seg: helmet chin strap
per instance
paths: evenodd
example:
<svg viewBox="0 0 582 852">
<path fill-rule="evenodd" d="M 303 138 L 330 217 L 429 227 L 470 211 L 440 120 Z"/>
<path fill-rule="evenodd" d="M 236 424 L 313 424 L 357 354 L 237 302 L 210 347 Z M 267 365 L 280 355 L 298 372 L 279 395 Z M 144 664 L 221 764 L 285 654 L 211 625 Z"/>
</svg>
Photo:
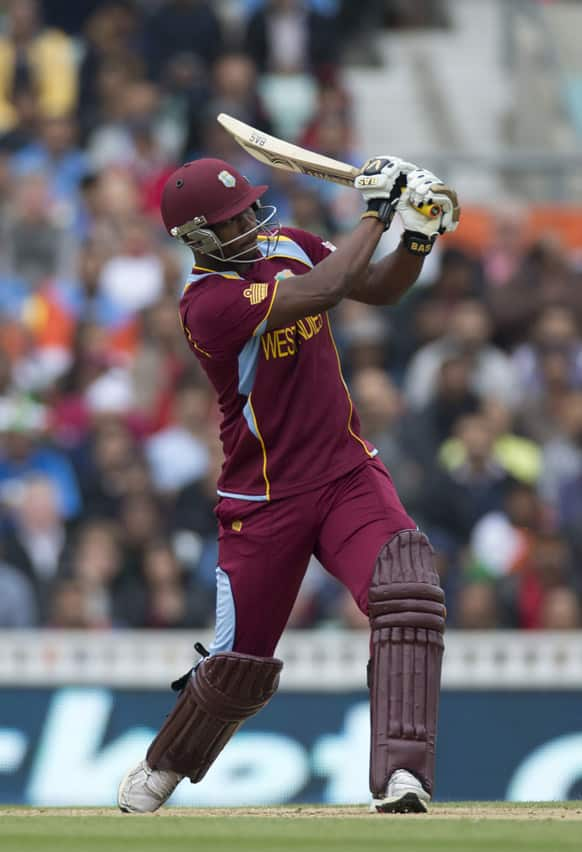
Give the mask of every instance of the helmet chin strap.
<svg viewBox="0 0 582 852">
<path fill-rule="evenodd" d="M 220 261 L 253 264 L 267 258 L 274 251 L 279 240 L 279 227 L 276 219 L 277 209 L 275 205 L 267 205 L 257 207 L 256 212 L 261 215 L 265 210 L 265 215 L 254 227 L 232 239 L 222 243 L 216 238 L 217 247 L 221 254 L 205 252 L 207 256 Z M 267 251 L 259 257 L 244 258 L 243 257 L 257 248 L 257 242 L 243 249 L 237 253 L 228 256 L 224 255 L 223 249 L 239 241 L 247 238 L 254 234 L 258 235 L 263 234 L 268 238 Z M 270 222 L 271 228 L 266 227 Z"/>
<path fill-rule="evenodd" d="M 276 218 L 277 208 L 273 205 L 267 205 L 263 207 L 257 204 L 255 211 L 261 218 L 254 227 L 226 242 L 221 242 L 211 227 L 200 227 L 207 222 L 194 219 L 175 229 L 175 237 L 188 246 L 196 253 L 223 262 L 232 262 L 253 264 L 269 256 L 275 249 L 279 239 L 279 223 Z M 224 249 L 242 240 L 247 239 L 254 234 L 264 234 L 267 238 L 267 251 L 259 257 L 248 258 L 244 257 L 257 248 L 257 242 L 229 256 L 225 255 Z"/>
</svg>

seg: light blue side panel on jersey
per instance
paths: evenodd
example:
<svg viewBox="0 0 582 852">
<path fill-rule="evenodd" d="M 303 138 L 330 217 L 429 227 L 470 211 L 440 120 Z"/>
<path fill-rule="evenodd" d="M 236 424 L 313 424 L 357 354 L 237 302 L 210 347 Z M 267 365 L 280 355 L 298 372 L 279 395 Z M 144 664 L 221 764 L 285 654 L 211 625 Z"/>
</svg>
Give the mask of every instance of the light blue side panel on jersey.
<svg viewBox="0 0 582 852">
<path fill-rule="evenodd" d="M 259 353 L 261 343 L 260 336 L 253 336 L 247 342 L 241 351 L 238 357 L 238 375 L 239 377 L 238 390 L 240 394 L 248 398 L 253 388 L 255 379 Z"/>
<path fill-rule="evenodd" d="M 216 570 L 217 595 L 216 604 L 216 618 L 215 637 L 209 649 L 210 655 L 232 651 L 234 645 L 236 621 L 235 608 L 229 576 L 218 566 Z"/>
<path fill-rule="evenodd" d="M 240 394 L 247 397 L 247 401 L 243 409 L 243 415 L 252 434 L 258 439 L 250 406 L 248 402 L 248 398 L 254 386 L 260 348 L 260 336 L 254 336 L 248 340 L 238 356 L 238 370 L 239 380 L 238 389 Z"/>
<path fill-rule="evenodd" d="M 193 274 L 188 275 L 184 289 L 184 291 L 188 289 L 189 286 L 200 281 L 213 273 L 205 273 L 197 274 L 191 273 Z"/>
<path fill-rule="evenodd" d="M 255 426 L 250 406 L 248 400 L 243 409 L 243 415 L 252 434 L 258 439 L 259 439 Z"/>
<path fill-rule="evenodd" d="M 268 320 L 266 317 L 255 330 L 254 335 L 257 338 L 261 337 L 265 332 L 267 327 Z"/>
<path fill-rule="evenodd" d="M 285 237 L 281 237 L 274 251 L 270 252 L 270 257 L 277 257 L 294 259 L 300 261 L 310 268 L 313 268 L 314 264 L 304 250 L 294 241 Z M 262 254 L 265 255 L 269 247 L 259 240 L 258 246 Z"/>
<path fill-rule="evenodd" d="M 184 293 L 193 283 L 194 285 L 210 275 L 221 275 L 228 278 L 242 278 L 235 272 L 230 270 L 225 272 L 211 271 L 200 273 L 192 273 L 187 276 L 185 285 L 183 291 Z"/>
</svg>

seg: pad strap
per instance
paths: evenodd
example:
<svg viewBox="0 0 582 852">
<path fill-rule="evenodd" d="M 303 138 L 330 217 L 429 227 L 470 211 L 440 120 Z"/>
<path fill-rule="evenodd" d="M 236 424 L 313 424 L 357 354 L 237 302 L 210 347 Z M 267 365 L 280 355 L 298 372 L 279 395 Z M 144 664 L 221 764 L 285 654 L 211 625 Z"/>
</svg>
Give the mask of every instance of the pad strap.
<svg viewBox="0 0 582 852">
<path fill-rule="evenodd" d="M 384 796 L 389 777 L 397 769 L 406 769 L 418 777 L 427 791 L 432 794 L 434 774 L 434 758 L 445 619 L 444 597 L 433 562 L 433 552 L 426 537 L 418 531 L 405 531 L 396 535 L 382 548 L 377 559 L 369 595 L 372 654 L 368 671 L 368 681 L 371 691 L 371 738 L 370 787 L 375 798 Z"/>
<path fill-rule="evenodd" d="M 216 758 L 244 720 L 254 715 L 266 705 L 277 689 L 283 663 L 275 658 L 264 658 L 230 652 L 215 655 L 202 660 L 188 681 L 162 728 L 150 746 L 146 758 L 150 768 L 174 771 L 189 777 L 194 784 L 202 779 Z"/>
</svg>

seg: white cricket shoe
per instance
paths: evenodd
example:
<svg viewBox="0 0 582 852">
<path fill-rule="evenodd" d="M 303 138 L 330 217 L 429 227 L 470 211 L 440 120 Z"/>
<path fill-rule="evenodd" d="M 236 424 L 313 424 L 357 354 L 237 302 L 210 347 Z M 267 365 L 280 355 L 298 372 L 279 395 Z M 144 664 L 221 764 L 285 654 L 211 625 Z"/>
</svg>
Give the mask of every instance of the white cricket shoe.
<svg viewBox="0 0 582 852">
<path fill-rule="evenodd" d="M 152 770 L 144 759 L 125 775 L 120 784 L 118 792 L 118 805 L 121 811 L 127 813 L 146 813 L 156 811 L 171 795 L 184 776 L 170 770 Z"/>
<path fill-rule="evenodd" d="M 389 780 L 386 791 L 386 795 L 380 798 L 374 798 L 370 806 L 370 812 L 389 813 L 423 813 L 427 812 L 431 796 L 423 787 L 420 781 L 411 773 L 406 770 L 400 769 L 394 771 Z"/>
</svg>

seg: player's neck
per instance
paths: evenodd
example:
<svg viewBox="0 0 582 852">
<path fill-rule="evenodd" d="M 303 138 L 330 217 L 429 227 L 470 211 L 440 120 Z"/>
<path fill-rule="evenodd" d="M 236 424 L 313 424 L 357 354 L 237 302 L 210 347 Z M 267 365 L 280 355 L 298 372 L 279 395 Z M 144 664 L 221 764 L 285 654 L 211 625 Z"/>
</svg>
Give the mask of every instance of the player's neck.
<svg viewBox="0 0 582 852">
<path fill-rule="evenodd" d="M 225 259 L 224 261 L 199 253 L 194 255 L 195 265 L 198 268 L 211 270 L 220 272 L 233 271 L 233 270 L 242 274 L 248 269 L 251 264 L 247 263 L 238 263 L 234 260 Z M 259 254 L 257 251 L 257 261 L 259 258 Z"/>
</svg>

